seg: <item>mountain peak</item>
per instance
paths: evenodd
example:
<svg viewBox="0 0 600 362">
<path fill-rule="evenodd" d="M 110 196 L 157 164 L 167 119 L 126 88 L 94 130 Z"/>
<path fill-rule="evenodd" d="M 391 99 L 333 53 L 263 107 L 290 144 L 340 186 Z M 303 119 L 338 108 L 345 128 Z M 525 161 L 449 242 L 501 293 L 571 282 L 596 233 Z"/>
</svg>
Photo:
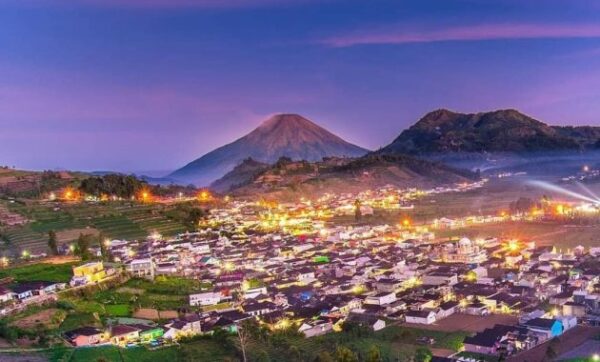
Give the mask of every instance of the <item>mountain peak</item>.
<svg viewBox="0 0 600 362">
<path fill-rule="evenodd" d="M 293 160 L 318 161 L 325 157 L 340 156 L 353 157 L 362 156 L 369 151 L 347 142 L 299 114 L 285 113 L 271 116 L 250 133 L 233 142 L 205 155 L 174 172 L 171 176 L 176 179 L 204 186 L 226 174 L 248 157 L 262 163 L 274 163 L 281 157 L 287 157 Z"/>
<path fill-rule="evenodd" d="M 507 152 L 520 153 L 553 150 L 569 150 L 578 149 L 579 145 L 575 140 L 560 134 L 555 128 L 513 109 L 504 109 L 487 112 L 473 113 L 458 113 L 441 109 L 427 114 L 411 127 L 401 133 L 392 143 L 383 149 L 384 153 L 432 154 L 454 152 L 466 153 L 495 152 Z"/>
<path fill-rule="evenodd" d="M 282 128 L 311 129 L 320 129 L 320 127 L 311 121 L 304 117 L 298 114 L 288 113 L 283 113 L 274 115 L 268 118 L 260 124 L 257 128 L 257 130 L 272 130 L 278 128 Z"/>
</svg>

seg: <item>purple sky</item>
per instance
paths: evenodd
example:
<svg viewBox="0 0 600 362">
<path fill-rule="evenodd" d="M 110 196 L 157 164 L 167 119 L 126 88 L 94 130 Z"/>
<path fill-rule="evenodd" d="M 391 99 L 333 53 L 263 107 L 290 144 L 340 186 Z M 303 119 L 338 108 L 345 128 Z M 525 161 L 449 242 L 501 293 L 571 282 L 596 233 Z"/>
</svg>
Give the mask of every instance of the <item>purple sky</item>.
<svg viewBox="0 0 600 362">
<path fill-rule="evenodd" d="M 278 0 L 3 0 L 0 9 L 0 164 L 35 169 L 58 168 L 131 171 L 171 170 L 250 131 L 271 113 L 298 112 L 354 143 L 373 149 L 389 143 L 394 137 L 428 111 L 443 107 L 467 113 L 513 107 L 551 124 L 600 124 L 600 4 L 596 1 L 573 0 L 565 1 L 503 0 L 434 1 Z"/>
</svg>

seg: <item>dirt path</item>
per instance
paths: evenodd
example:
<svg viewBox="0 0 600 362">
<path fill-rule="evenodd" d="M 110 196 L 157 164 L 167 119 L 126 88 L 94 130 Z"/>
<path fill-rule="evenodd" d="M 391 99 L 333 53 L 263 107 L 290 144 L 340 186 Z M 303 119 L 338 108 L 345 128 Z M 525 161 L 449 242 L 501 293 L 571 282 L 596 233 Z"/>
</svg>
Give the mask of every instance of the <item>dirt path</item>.
<svg viewBox="0 0 600 362">
<path fill-rule="evenodd" d="M 431 330 L 449 332 L 461 331 L 472 332 L 480 332 L 487 328 L 490 328 L 497 324 L 512 325 L 516 325 L 518 322 L 518 318 L 514 316 L 498 314 L 494 314 L 487 316 L 478 316 L 462 314 L 457 313 L 450 316 L 430 325 L 404 323 L 403 326 L 427 330 Z"/>
</svg>

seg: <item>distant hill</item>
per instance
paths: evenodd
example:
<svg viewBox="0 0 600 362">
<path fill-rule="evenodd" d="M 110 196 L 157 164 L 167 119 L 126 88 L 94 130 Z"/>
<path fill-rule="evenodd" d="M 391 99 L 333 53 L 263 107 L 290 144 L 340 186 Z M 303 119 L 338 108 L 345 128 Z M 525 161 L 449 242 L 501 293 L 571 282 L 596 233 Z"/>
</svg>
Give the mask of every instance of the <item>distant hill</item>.
<svg viewBox="0 0 600 362">
<path fill-rule="evenodd" d="M 295 161 L 283 158 L 268 168 L 258 172 L 251 178 L 242 184 L 233 185 L 228 191 L 236 195 L 247 195 L 268 194 L 273 197 L 283 199 L 293 199 L 299 195 L 319 195 L 325 193 L 338 193 L 351 192 L 391 185 L 402 187 L 428 187 L 438 185 L 456 183 L 477 179 L 478 175 L 472 172 L 458 169 L 435 162 L 418 159 L 407 155 L 383 155 L 371 154 L 366 156 L 354 159 L 342 158 L 329 158 L 319 162 Z"/>
<path fill-rule="evenodd" d="M 278 114 L 266 120 L 257 128 L 245 136 L 233 142 L 206 154 L 172 173 L 167 177 L 188 183 L 205 186 L 224 175 L 249 157 L 259 162 L 268 163 L 274 163 L 281 157 L 288 157 L 294 160 L 318 161 L 325 157 L 337 156 L 356 157 L 366 154 L 367 150 L 347 142 L 307 119 L 297 114 Z"/>
<path fill-rule="evenodd" d="M 226 174 L 221 178 L 211 183 L 210 188 L 217 192 L 224 193 L 240 185 L 244 185 L 253 180 L 254 177 L 271 167 L 269 164 L 257 161 L 251 158 L 248 158 L 243 161 L 231 171 Z"/>
<path fill-rule="evenodd" d="M 415 124 L 403 132 L 390 144 L 379 152 L 391 154 L 405 153 L 416 155 L 429 155 L 439 153 L 461 153 L 504 152 L 521 154 L 533 152 L 579 150 L 597 147 L 600 136 L 600 127 L 566 127 L 550 126 L 515 110 L 501 110 L 490 112 L 471 114 L 456 113 L 445 109 L 441 109 L 427 114 Z"/>
</svg>

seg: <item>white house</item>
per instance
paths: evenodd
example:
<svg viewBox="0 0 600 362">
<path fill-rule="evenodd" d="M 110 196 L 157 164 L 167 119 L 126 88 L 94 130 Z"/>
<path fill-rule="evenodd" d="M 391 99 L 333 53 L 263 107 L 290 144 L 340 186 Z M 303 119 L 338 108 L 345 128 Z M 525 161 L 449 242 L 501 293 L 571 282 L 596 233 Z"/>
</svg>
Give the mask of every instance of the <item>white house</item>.
<svg viewBox="0 0 600 362">
<path fill-rule="evenodd" d="M 423 284 L 430 285 L 441 285 L 443 284 L 454 285 L 458 283 L 458 276 L 456 273 L 434 272 L 422 277 Z"/>
<path fill-rule="evenodd" d="M 300 327 L 298 331 L 304 334 L 304 336 L 308 338 L 310 337 L 319 336 L 331 332 L 333 329 L 333 325 L 330 321 L 320 320 L 310 320 L 303 323 Z"/>
<path fill-rule="evenodd" d="M 146 258 L 142 259 L 134 259 L 129 262 L 126 266 L 126 271 L 131 275 L 135 277 L 146 278 L 154 279 L 155 271 L 155 266 L 151 258 Z"/>
<path fill-rule="evenodd" d="M 364 304 L 384 305 L 393 303 L 397 300 L 396 295 L 394 292 L 383 292 L 372 296 L 368 296 L 365 300 Z"/>
<path fill-rule="evenodd" d="M 243 298 L 246 299 L 252 299 L 262 294 L 265 295 L 267 294 L 267 290 L 266 287 L 259 287 L 255 288 L 247 289 L 244 293 Z"/>
<path fill-rule="evenodd" d="M 315 275 L 314 271 L 310 268 L 303 268 L 297 271 L 297 280 L 300 282 L 309 282 L 315 279 Z"/>
<path fill-rule="evenodd" d="M 190 306 L 205 306 L 214 305 L 218 304 L 221 300 L 222 296 L 220 292 L 203 292 L 205 293 L 189 294 L 189 300 Z"/>
<path fill-rule="evenodd" d="M 428 311 L 417 311 L 411 310 L 406 312 L 405 318 L 407 323 L 422 324 L 427 324 L 427 325 L 435 323 L 436 319 L 436 313 L 430 310 Z"/>
<path fill-rule="evenodd" d="M 459 303 L 455 301 L 451 301 L 440 304 L 438 312 L 435 320 L 439 320 L 447 317 L 455 313 L 459 307 Z"/>
</svg>

